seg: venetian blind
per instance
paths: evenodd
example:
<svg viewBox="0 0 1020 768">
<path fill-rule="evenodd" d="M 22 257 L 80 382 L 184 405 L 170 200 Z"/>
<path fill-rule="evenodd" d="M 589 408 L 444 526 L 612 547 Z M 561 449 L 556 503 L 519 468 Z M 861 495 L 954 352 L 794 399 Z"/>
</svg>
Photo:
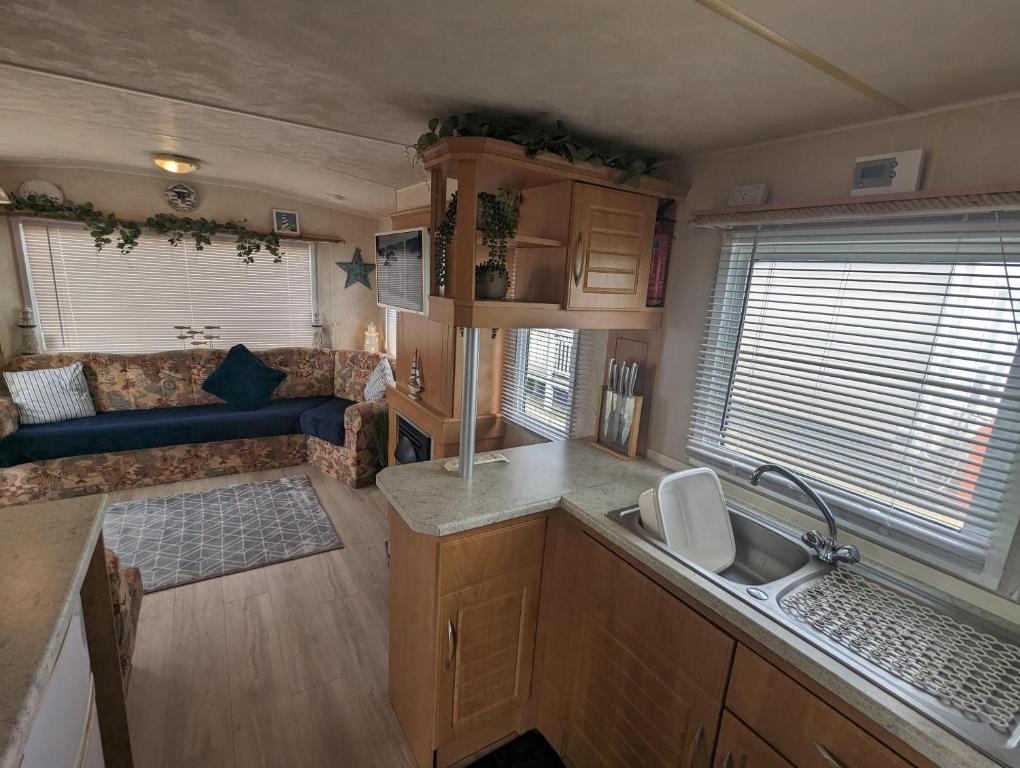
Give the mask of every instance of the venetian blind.
<svg viewBox="0 0 1020 768">
<path fill-rule="evenodd" d="M 385 340 L 384 340 L 386 352 L 392 356 L 396 356 L 397 352 L 397 322 L 398 310 L 391 308 L 385 308 L 385 327 L 384 332 Z"/>
<path fill-rule="evenodd" d="M 382 305 L 419 312 L 424 311 L 424 272 L 427 259 L 423 258 L 422 249 L 425 235 L 423 228 L 392 233 L 376 235 L 376 272 L 378 301 Z"/>
<path fill-rule="evenodd" d="M 241 264 L 232 239 L 218 239 L 199 252 L 188 240 L 175 247 L 158 235 L 142 234 L 137 247 L 125 257 L 110 245 L 98 254 L 88 230 L 76 223 L 25 221 L 21 228 L 38 318 L 47 350 L 132 352 L 159 351 L 185 346 L 174 326 L 220 326 L 214 346 L 226 348 L 240 342 L 252 348 L 312 345 L 311 244 L 289 240 L 281 246 L 283 261 L 277 265 L 265 251 L 257 255 L 255 264 Z"/>
<path fill-rule="evenodd" d="M 691 456 L 741 476 L 758 463 L 777 462 L 811 477 L 843 522 L 868 537 L 986 581 L 995 580 L 1016 524 L 1017 451 L 1020 440 L 1020 216 L 1015 213 L 986 213 L 848 223 L 774 226 L 735 230 L 725 235 L 698 378 L 689 444 Z"/>
<path fill-rule="evenodd" d="M 504 365 L 502 399 L 502 412 L 506 418 L 552 440 L 567 439 L 592 432 L 592 424 L 585 423 L 584 415 L 589 409 L 593 345 L 585 332 L 563 329 L 518 329 L 508 331 L 504 347 Z"/>
</svg>

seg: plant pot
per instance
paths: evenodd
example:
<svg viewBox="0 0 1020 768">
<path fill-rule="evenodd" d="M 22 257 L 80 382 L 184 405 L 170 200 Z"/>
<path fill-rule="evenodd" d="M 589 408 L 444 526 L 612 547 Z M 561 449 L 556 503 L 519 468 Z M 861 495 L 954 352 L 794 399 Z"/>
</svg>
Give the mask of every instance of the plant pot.
<svg viewBox="0 0 1020 768">
<path fill-rule="evenodd" d="M 481 275 L 476 275 L 476 299 L 497 300 L 505 299 L 508 289 L 508 278 L 506 273 L 487 272 Z"/>
</svg>

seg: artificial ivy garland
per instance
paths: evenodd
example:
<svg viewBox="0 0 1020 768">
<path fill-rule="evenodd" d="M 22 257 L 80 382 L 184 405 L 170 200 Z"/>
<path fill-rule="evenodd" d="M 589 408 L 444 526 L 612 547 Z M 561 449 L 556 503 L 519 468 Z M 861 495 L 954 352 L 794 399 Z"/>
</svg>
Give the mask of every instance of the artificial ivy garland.
<svg viewBox="0 0 1020 768">
<path fill-rule="evenodd" d="M 553 153 L 573 163 L 581 161 L 597 166 L 604 166 L 621 171 L 616 183 L 637 183 L 640 177 L 655 170 L 658 160 L 645 151 L 633 148 L 623 148 L 594 141 L 570 132 L 562 121 L 557 121 L 554 129 L 520 117 L 508 118 L 474 113 L 453 114 L 443 119 L 435 117 L 428 122 L 426 130 L 409 149 L 415 161 L 422 162 L 426 150 L 441 139 L 450 136 L 488 137 L 508 141 L 524 147 L 528 157 L 534 157 L 543 152 Z"/>
<path fill-rule="evenodd" d="M 519 193 L 502 188 L 496 193 L 478 192 L 478 229 L 481 234 L 482 244 L 488 249 L 489 259 L 475 266 L 476 278 L 489 274 L 507 274 L 508 241 L 517 235 Z M 434 267 L 436 286 L 445 286 L 447 277 L 447 260 L 450 246 L 453 240 L 457 217 L 457 193 L 454 192 L 436 231 Z"/>
<path fill-rule="evenodd" d="M 243 264 L 254 263 L 256 254 L 265 249 L 273 258 L 274 263 L 281 263 L 280 238 L 274 233 L 259 233 L 236 221 L 219 222 L 214 219 L 179 217 L 169 214 L 157 214 L 146 219 L 144 227 L 166 237 L 172 246 L 178 246 L 187 235 L 194 240 L 196 250 L 201 250 L 220 234 L 236 236 L 236 250 Z M 77 204 L 70 201 L 59 203 L 45 196 L 31 194 L 26 197 L 11 194 L 12 210 L 32 213 L 56 219 L 81 221 L 88 226 L 98 252 L 112 242 L 122 254 L 127 255 L 137 246 L 143 226 L 135 222 L 98 210 L 90 203 Z"/>
</svg>

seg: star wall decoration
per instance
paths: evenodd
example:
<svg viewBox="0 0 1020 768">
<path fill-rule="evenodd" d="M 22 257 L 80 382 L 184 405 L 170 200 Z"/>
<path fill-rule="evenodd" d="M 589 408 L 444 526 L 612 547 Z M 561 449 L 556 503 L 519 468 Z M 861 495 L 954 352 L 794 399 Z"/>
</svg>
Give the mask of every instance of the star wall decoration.
<svg viewBox="0 0 1020 768">
<path fill-rule="evenodd" d="M 371 272 L 375 270 L 376 265 L 364 262 L 361 249 L 356 247 L 351 262 L 336 262 L 336 265 L 346 272 L 346 276 L 345 289 L 350 287 L 356 283 L 363 283 L 366 287 L 371 288 L 370 279 Z"/>
</svg>

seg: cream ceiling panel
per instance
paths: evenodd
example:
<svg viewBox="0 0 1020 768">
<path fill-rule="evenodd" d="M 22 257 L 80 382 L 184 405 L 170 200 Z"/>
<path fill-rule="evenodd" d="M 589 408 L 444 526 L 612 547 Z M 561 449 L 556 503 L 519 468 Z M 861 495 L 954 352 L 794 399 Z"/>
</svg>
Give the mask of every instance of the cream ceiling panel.
<svg viewBox="0 0 1020 768">
<path fill-rule="evenodd" d="M 1020 90 L 1020 47 L 1016 43 L 1016 31 L 1020 26 L 1020 3 L 1015 0 L 856 0 L 729 0 L 729 4 L 779 33 L 793 39 L 882 92 L 917 110 Z"/>
</svg>

